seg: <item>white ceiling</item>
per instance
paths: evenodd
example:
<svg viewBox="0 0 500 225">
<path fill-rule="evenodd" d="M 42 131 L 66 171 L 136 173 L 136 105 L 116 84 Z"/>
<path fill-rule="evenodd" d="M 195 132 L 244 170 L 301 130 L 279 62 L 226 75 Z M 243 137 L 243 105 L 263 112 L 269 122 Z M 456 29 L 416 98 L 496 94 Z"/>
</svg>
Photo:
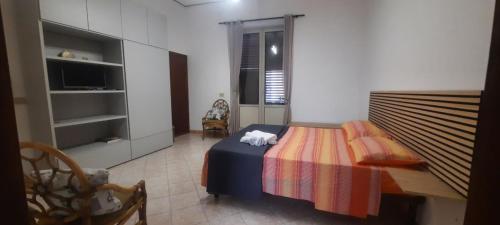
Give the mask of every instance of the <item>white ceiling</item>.
<svg viewBox="0 0 500 225">
<path fill-rule="evenodd" d="M 225 0 L 175 0 L 185 6 L 189 6 L 201 4 L 211 3 L 223 1 Z"/>
</svg>

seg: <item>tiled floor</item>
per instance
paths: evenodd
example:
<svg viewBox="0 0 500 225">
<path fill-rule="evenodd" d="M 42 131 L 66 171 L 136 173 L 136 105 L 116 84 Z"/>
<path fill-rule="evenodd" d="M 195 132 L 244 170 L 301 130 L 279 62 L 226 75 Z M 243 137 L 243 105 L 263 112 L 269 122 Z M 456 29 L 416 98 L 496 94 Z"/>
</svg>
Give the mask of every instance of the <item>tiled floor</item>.
<svg viewBox="0 0 500 225">
<path fill-rule="evenodd" d="M 346 225 L 369 224 L 386 224 L 377 219 L 366 220 L 334 215 L 314 210 L 311 203 L 277 197 L 267 197 L 259 201 L 241 201 L 225 195 L 216 200 L 213 196 L 208 195 L 205 190 L 200 184 L 200 179 L 204 153 L 220 139 L 206 138 L 203 142 L 200 135 L 189 134 L 177 138 L 173 146 L 111 169 L 111 182 L 123 185 L 133 185 L 143 178 L 146 182 L 148 200 L 147 204 L 148 224 L 153 225 L 185 225 L 198 224 L 229 225 L 286 224 L 325 224 Z M 135 222 L 136 216 L 129 222 Z"/>
</svg>

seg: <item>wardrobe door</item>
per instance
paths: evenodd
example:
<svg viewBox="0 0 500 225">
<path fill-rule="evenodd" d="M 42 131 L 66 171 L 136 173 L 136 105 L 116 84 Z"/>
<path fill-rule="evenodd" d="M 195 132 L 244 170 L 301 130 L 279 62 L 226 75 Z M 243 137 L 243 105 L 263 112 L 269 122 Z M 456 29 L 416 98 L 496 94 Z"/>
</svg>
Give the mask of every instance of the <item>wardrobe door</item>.
<svg viewBox="0 0 500 225">
<path fill-rule="evenodd" d="M 167 34 L 167 17 L 163 14 L 160 13 L 153 10 L 148 10 L 148 28 L 149 44 L 155 46 L 166 49 L 168 49 Z"/>
<path fill-rule="evenodd" d="M 169 146 L 173 143 L 171 113 L 169 62 L 169 56 L 168 51 L 158 48 L 129 41 L 124 41 L 124 48 L 128 99 L 130 131 L 132 142 L 132 157 L 135 158 Z"/>
<path fill-rule="evenodd" d="M 147 14 L 147 8 L 142 5 L 131 0 L 122 0 L 121 4 L 122 16 L 123 38 L 125 39 L 134 41 L 146 44 L 148 44 Z"/>
<path fill-rule="evenodd" d="M 87 13 L 87 9 L 86 0 L 40 0 L 39 2 L 41 18 L 47 20 L 83 29 L 88 29 Z"/>
<path fill-rule="evenodd" d="M 121 5 L 120 0 L 87 0 L 88 15 L 89 29 L 93 31 L 117 37 L 122 37 L 122 30 Z"/>
</svg>

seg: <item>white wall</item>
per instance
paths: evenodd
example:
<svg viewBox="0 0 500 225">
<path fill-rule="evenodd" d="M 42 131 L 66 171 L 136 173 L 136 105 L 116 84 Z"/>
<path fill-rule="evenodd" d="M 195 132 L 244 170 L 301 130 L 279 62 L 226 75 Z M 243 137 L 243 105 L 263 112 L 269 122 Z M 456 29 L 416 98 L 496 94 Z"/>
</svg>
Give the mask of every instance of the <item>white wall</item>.
<svg viewBox="0 0 500 225">
<path fill-rule="evenodd" d="M 485 81 L 491 36 L 494 6 L 495 0 L 482 0 L 478 1 L 464 0 L 378 0 L 369 2 L 369 31 L 366 38 L 368 47 L 365 70 L 361 78 L 362 82 L 360 107 L 362 118 L 367 118 L 369 92 L 373 90 L 483 90 Z M 436 198 L 428 198 L 419 215 L 420 224 L 429 225 L 459 225 L 463 224 L 466 203 Z"/>
<path fill-rule="evenodd" d="M 219 98 L 219 93 L 224 93 L 226 100 L 229 96 L 229 70 L 227 48 L 226 26 L 217 24 L 218 22 L 230 20 L 281 16 L 287 13 L 303 13 L 307 15 L 296 20 L 295 36 L 294 69 L 292 95 L 292 120 L 297 121 L 338 123 L 359 117 L 359 78 L 363 64 L 364 46 L 364 39 L 366 28 L 367 7 L 364 0 L 244 0 L 236 4 L 229 2 L 192 7 L 188 7 L 190 45 L 189 56 L 189 76 L 190 112 L 191 130 L 201 130 L 201 119 L 215 99 Z"/>
<path fill-rule="evenodd" d="M 23 76 L 23 69 L 21 61 L 22 56 L 18 50 L 21 44 L 20 39 L 16 30 L 17 25 L 16 16 L 16 7 L 14 4 L 13 0 L 2 0 L 0 1 L 2 12 L 2 16 L 5 35 L 8 61 L 13 94 L 14 98 L 23 99 L 26 97 L 26 93 Z M 15 104 L 15 111 L 19 140 L 27 140 L 31 139 L 30 125 L 28 113 L 28 108 L 26 104 Z"/>
<path fill-rule="evenodd" d="M 366 39 L 369 49 L 366 69 L 362 79 L 364 86 L 360 95 L 364 98 L 361 102 L 362 116 L 367 117 L 368 96 L 370 90 L 483 90 L 488 60 L 495 0 L 481 0 L 477 1 L 465 0 L 377 0 L 370 1 L 369 34 Z"/>
</svg>

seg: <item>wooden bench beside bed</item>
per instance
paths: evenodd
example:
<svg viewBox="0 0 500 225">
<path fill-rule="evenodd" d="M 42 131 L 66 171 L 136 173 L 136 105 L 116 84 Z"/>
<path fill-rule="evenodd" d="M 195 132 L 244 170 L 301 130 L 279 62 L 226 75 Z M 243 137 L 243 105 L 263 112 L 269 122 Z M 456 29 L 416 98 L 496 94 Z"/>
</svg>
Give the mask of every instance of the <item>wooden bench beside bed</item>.
<svg viewBox="0 0 500 225">
<path fill-rule="evenodd" d="M 417 206 L 423 202 L 426 197 L 435 197 L 464 200 L 467 193 L 469 172 L 473 146 L 481 91 L 441 91 L 439 92 L 372 92 L 370 98 L 369 116 L 370 121 L 390 134 L 392 138 L 415 152 L 428 163 L 428 170 L 418 170 L 386 167 L 380 168 L 383 175 L 390 178 L 397 188 L 397 191 L 380 191 L 385 195 L 389 195 L 399 197 L 409 203 L 409 223 L 415 223 Z M 287 197 L 315 201 L 306 195 L 300 196 L 301 188 L 317 187 L 308 183 L 302 184 L 303 178 L 297 178 L 295 186 L 289 184 L 290 178 L 295 175 L 285 174 L 286 180 L 279 181 L 279 175 L 276 181 L 279 185 L 285 185 L 284 191 L 273 191 L 281 189 L 261 189 L 266 192 Z M 325 208 L 325 203 L 317 203 L 316 208 L 331 212 L 361 217 L 370 210 L 358 211 L 342 211 L 342 204 L 353 204 L 353 202 L 342 203 L 337 199 L 355 190 L 345 189 L 335 190 L 342 195 L 326 195 L 333 201 Z M 289 132 L 301 127 L 318 127 L 323 129 L 313 129 L 312 132 L 338 133 L 337 141 L 331 142 L 338 147 L 332 149 L 350 148 L 343 146 L 340 133 L 332 129 L 339 126 L 330 124 L 292 123 Z M 320 160 L 316 162 L 299 157 L 293 158 L 294 151 L 303 151 L 306 142 L 304 140 L 300 147 L 291 146 L 299 150 L 292 150 L 288 160 L 284 160 L 283 155 L 274 157 L 279 161 L 276 165 L 286 163 L 296 166 L 295 170 L 302 170 L 297 164 L 310 164 L 317 167 L 328 161 Z M 205 162 L 202 183 L 206 185 L 211 161 L 208 153 Z M 274 173 L 273 169 L 267 170 L 256 168 L 255 173 L 248 176 L 258 179 L 259 173 Z M 267 149 L 262 149 L 261 158 L 253 158 L 257 161 L 269 159 Z M 212 188 L 212 194 L 230 194 L 238 197 L 238 194 L 219 192 Z M 338 170 L 343 168 L 333 165 L 327 168 Z M 231 179 L 224 181 L 222 185 L 230 185 Z M 265 184 L 274 184 L 272 178 L 270 182 L 265 179 Z M 273 177 L 263 174 L 262 179 Z M 376 215 L 378 211 L 372 209 L 371 213 Z M 352 163 L 352 169 L 360 167 Z M 359 196 L 351 196 L 353 200 Z M 280 135 L 285 137 L 288 132 Z M 328 186 L 333 184 L 328 180 Z M 279 167 L 276 171 L 283 171 Z M 311 173 L 313 177 L 319 175 Z M 341 152 L 335 154 L 345 154 Z"/>
</svg>

